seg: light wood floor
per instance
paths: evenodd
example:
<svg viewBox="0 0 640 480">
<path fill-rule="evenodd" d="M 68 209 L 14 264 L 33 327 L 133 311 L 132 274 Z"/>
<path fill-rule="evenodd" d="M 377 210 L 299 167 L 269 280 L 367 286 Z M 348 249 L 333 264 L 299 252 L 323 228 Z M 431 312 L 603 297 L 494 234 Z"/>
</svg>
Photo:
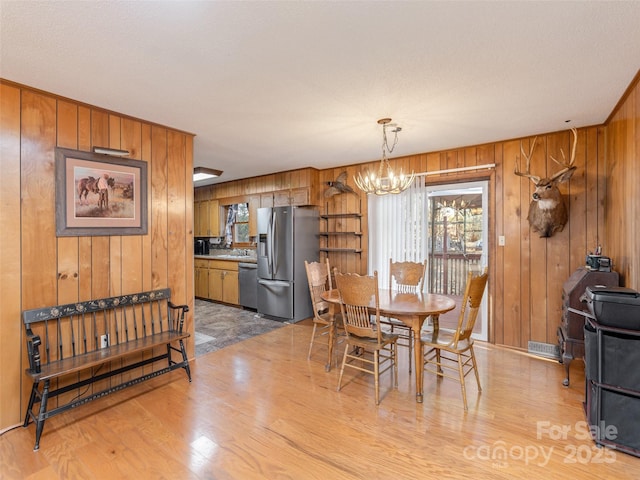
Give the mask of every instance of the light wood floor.
<svg viewBox="0 0 640 480">
<path fill-rule="evenodd" d="M 318 350 L 310 361 L 305 360 L 311 326 L 297 323 L 198 358 L 192 363 L 193 383 L 189 384 L 182 370 L 153 379 L 50 419 L 46 424 L 39 452 L 33 452 L 34 426 L 13 429 L 0 437 L 0 479 L 48 478 L 107 479 L 125 478 L 212 479 L 455 479 L 464 478 L 519 479 L 637 479 L 640 475 L 640 459 L 623 453 L 600 449 L 584 434 L 582 362 L 573 362 L 571 387 L 562 387 L 563 369 L 559 364 L 500 348 L 483 345 L 476 347 L 483 390 L 479 395 L 473 378 L 468 378 L 469 411 L 464 413 L 458 383 L 425 377 L 425 404 L 415 404 L 414 377 L 408 377 L 405 349 L 400 351 L 399 388 L 393 391 L 391 379 L 386 373 L 381 382 L 382 403 L 375 407 L 372 379 L 356 378 L 337 393 L 338 370 L 324 371 L 324 352 Z M 565 429 L 564 438 L 553 438 L 549 433 Z"/>
</svg>

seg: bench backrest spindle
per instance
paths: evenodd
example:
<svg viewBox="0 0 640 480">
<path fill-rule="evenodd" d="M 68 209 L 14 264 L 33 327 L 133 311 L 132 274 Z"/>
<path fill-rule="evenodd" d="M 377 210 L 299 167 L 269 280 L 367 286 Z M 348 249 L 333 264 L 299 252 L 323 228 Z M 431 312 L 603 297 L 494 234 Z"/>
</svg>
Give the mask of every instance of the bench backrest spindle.
<svg viewBox="0 0 640 480">
<path fill-rule="evenodd" d="M 92 312 L 91 313 L 92 320 L 93 342 L 93 347 L 90 347 L 89 351 L 91 351 L 97 349 L 99 344 L 98 333 L 99 330 L 97 324 L 97 319 L 96 312 L 94 311 Z"/>
<path fill-rule="evenodd" d="M 45 321 L 45 336 L 46 340 L 45 343 L 45 347 L 46 357 L 50 359 L 50 353 L 49 328 L 48 321 L 49 320 Z"/>
<path fill-rule="evenodd" d="M 83 345 L 82 352 L 85 353 L 87 352 L 87 340 L 86 323 L 86 318 L 84 312 L 79 315 L 82 329 L 82 335 L 83 341 L 82 339 Z"/>
<path fill-rule="evenodd" d="M 60 319 L 57 319 L 56 323 L 57 337 L 57 342 L 58 352 L 59 358 L 64 358 L 63 346 L 62 339 L 62 332 L 61 323 Z"/>
<path fill-rule="evenodd" d="M 127 320 L 126 309 L 123 309 L 122 315 L 123 313 L 123 320 L 124 334 L 125 338 L 124 340 L 126 343 L 129 339 L 129 335 L 128 334 L 129 328 Z"/>
<path fill-rule="evenodd" d="M 76 356 L 76 342 L 75 337 L 74 320 L 75 316 L 71 316 L 70 323 L 71 342 L 72 356 Z"/>
</svg>

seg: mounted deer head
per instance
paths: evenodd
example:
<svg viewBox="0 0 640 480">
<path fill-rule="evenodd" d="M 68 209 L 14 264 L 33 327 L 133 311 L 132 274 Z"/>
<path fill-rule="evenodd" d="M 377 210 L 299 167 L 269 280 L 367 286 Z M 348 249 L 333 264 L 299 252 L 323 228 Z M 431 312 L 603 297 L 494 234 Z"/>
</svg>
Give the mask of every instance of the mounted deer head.
<svg viewBox="0 0 640 480">
<path fill-rule="evenodd" d="M 572 131 L 574 138 L 570 160 L 567 162 L 564 152 L 560 149 L 563 159 L 562 163 L 551 156 L 549 157 L 563 168 L 548 178 L 542 178 L 530 174 L 530 160 L 538 137 L 534 139 L 527 156 L 521 144 L 521 152 L 526 161 L 526 172 L 520 172 L 519 164 L 517 159 L 514 173 L 519 176 L 528 177 L 536 187 L 532 197 L 527 218 L 532 229 L 540 233 L 540 237 L 551 237 L 556 231 L 562 231 L 568 219 L 567 209 L 558 185 L 570 179 L 576 169 L 574 165 L 577 142 L 577 130 L 573 127 Z"/>
</svg>

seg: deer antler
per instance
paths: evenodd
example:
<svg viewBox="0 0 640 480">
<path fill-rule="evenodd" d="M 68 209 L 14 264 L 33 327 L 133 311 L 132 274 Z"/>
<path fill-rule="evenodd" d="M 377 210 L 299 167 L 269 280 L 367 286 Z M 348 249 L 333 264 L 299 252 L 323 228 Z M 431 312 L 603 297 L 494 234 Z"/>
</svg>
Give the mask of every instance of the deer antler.
<svg viewBox="0 0 640 480">
<path fill-rule="evenodd" d="M 530 159 L 534 150 L 537 139 L 537 137 L 535 137 L 531 145 L 528 156 L 525 152 L 522 146 L 522 141 L 521 144 L 521 152 L 522 156 L 526 159 L 526 172 L 520 172 L 518 158 L 516 161 L 514 172 L 516 175 L 528 178 L 536 185 L 540 182 L 541 178 L 530 174 Z"/>
<path fill-rule="evenodd" d="M 574 137 L 571 156 L 570 161 L 567 163 L 565 155 L 561 147 L 560 151 L 563 158 L 563 162 L 558 161 L 554 157 L 550 155 L 550 158 L 559 165 L 560 165 L 564 168 L 558 172 L 553 175 L 549 180 L 554 180 L 564 174 L 571 169 L 575 167 L 573 165 L 575 161 L 575 157 L 577 144 L 577 129 L 572 127 L 571 131 Z"/>
</svg>

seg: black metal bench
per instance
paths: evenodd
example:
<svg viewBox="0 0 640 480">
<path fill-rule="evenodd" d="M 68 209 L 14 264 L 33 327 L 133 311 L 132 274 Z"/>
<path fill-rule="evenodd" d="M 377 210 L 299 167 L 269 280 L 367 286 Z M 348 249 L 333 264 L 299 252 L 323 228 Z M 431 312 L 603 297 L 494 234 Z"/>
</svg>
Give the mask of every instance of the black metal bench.
<svg viewBox="0 0 640 480">
<path fill-rule="evenodd" d="M 184 317 L 189 310 L 188 305 L 175 305 L 170 300 L 170 288 L 151 291 L 24 311 L 22 315 L 26 333 L 29 367 L 26 371 L 33 384 L 24 423 L 26 428 L 32 419 L 36 425 L 36 436 L 34 450 L 38 450 L 45 419 L 116 391 L 179 368 L 184 368 L 191 382 L 190 369 L 183 340 L 190 336 L 183 331 Z M 126 372 L 139 369 L 134 379 Z M 180 360 L 173 360 L 172 352 L 178 352 Z M 141 368 L 159 361 L 163 362 L 146 368 Z"/>
</svg>

